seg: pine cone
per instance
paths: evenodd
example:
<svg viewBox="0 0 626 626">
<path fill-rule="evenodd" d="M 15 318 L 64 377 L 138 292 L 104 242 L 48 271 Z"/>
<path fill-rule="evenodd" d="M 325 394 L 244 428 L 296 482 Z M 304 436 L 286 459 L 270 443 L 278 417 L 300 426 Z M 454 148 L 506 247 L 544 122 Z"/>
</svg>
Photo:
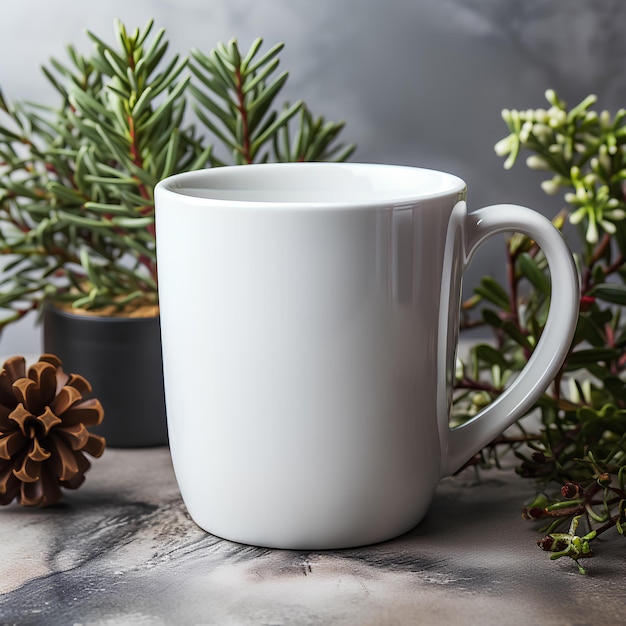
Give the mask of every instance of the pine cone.
<svg viewBox="0 0 626 626">
<path fill-rule="evenodd" d="M 83 453 L 98 457 L 104 452 L 105 438 L 87 432 L 87 427 L 99 424 L 105 414 L 98 399 L 83 400 L 83 396 L 91 391 L 91 385 L 80 375 L 66 375 L 61 368 L 61 362 L 55 355 L 45 354 L 26 371 L 25 358 L 14 356 L 5 362 L 0 374 L 0 505 L 7 505 L 15 499 L 23 506 L 47 506 L 55 503 L 61 498 L 61 487 L 76 489 L 84 482 L 84 474 L 91 465 Z"/>
</svg>

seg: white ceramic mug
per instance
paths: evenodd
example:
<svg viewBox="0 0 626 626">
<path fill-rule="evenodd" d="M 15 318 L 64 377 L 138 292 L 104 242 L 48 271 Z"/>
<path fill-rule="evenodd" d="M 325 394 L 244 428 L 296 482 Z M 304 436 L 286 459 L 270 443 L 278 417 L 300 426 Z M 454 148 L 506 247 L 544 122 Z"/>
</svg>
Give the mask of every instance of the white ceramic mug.
<svg viewBox="0 0 626 626">
<path fill-rule="evenodd" d="M 465 203 L 466 184 L 457 177 L 432 170 L 387 165 L 300 163 L 235 166 L 180 174 L 160 182 L 156 189 L 156 231 L 167 414 L 172 459 L 183 499 L 194 522 L 214 535 L 252 545 L 297 549 L 344 548 L 387 540 L 413 528 L 426 512 L 440 477 L 449 475 L 530 408 L 553 379 L 566 356 L 576 324 L 579 298 L 577 273 L 564 239 L 548 220 L 532 210 L 514 205 L 491 206 L 468 214 Z M 465 426 L 450 430 L 449 415 L 456 348 L 462 274 L 476 248 L 490 235 L 515 230 L 536 239 L 547 257 L 552 279 L 552 305 L 543 335 L 528 364 L 510 388 Z"/>
</svg>

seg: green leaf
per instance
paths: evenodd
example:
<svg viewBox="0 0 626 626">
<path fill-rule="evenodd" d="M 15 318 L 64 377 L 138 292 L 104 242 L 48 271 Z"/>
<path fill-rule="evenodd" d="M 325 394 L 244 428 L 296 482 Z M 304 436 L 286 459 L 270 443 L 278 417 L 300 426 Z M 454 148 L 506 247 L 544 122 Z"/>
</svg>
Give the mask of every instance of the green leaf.
<svg viewBox="0 0 626 626">
<path fill-rule="evenodd" d="M 224 133 L 200 108 L 193 106 L 192 108 L 202 123 L 221 141 L 227 146 L 232 149 L 236 149 L 237 147 L 236 143 L 231 138 L 227 137 Z"/>
<path fill-rule="evenodd" d="M 510 310 L 509 297 L 507 292 L 495 279 L 490 276 L 484 276 L 481 280 L 480 284 L 474 288 L 476 294 L 505 310 Z"/>
<path fill-rule="evenodd" d="M 309 161 L 326 160 L 332 155 L 334 151 L 331 147 L 332 143 L 344 127 L 344 122 L 324 122 L 323 118 L 319 118 L 314 125 L 314 131 L 309 138 L 309 145 L 304 154 L 304 160 Z M 334 157 L 337 160 L 343 160 L 343 154 L 348 155 L 353 151 L 354 146 L 348 146 Z"/>
<path fill-rule="evenodd" d="M 191 63 L 189 66 L 192 74 L 198 78 L 209 90 L 212 93 L 226 101 L 230 102 L 230 94 L 228 88 L 224 86 L 223 82 L 218 80 L 213 77 L 212 73 L 208 74 L 204 72 L 209 72 L 204 62 L 209 63 L 208 58 L 200 51 L 196 50 L 191 53 L 198 61 L 198 65 Z"/>
<path fill-rule="evenodd" d="M 605 362 L 619 357 L 620 353 L 618 350 L 607 348 L 590 348 L 575 351 L 567 358 L 567 370 L 570 371 L 584 366 L 601 362 Z"/>
<path fill-rule="evenodd" d="M 253 140 L 250 151 L 253 156 L 257 153 L 261 146 L 266 142 L 283 126 L 297 113 L 303 102 L 297 102 L 287 110 L 283 110 L 276 120 L 259 135 Z"/>
<path fill-rule="evenodd" d="M 250 92 L 258 86 L 263 86 L 262 84 L 269 75 L 276 70 L 280 62 L 279 59 L 276 58 L 259 72 L 250 80 L 244 83 L 243 88 L 243 93 L 246 94 Z"/>
<path fill-rule="evenodd" d="M 206 69 L 207 69 L 222 82 L 225 88 L 230 88 L 237 90 L 238 86 L 237 81 L 233 73 L 234 68 L 231 65 L 230 69 L 222 56 L 214 49 L 209 54 L 207 60 L 210 65 L 207 65 Z"/>
<path fill-rule="evenodd" d="M 137 100 L 132 110 L 132 114 L 135 120 L 138 120 L 144 111 L 148 110 L 151 104 L 153 96 L 152 86 L 147 86 L 141 94 Z"/>
<path fill-rule="evenodd" d="M 146 64 L 146 71 L 148 75 L 154 70 L 163 57 L 168 47 L 168 41 L 162 44 L 163 38 L 165 35 L 165 29 L 161 28 L 154 36 L 144 53 L 144 57 Z M 142 45 L 148 34 L 149 30 L 146 30 L 139 41 L 137 42 L 137 46 Z"/>
<path fill-rule="evenodd" d="M 123 172 L 119 171 L 119 176 L 102 176 L 87 174 L 84 177 L 85 182 L 87 182 L 99 185 L 137 185 L 138 182 L 136 178 L 129 176 Z"/>
<path fill-rule="evenodd" d="M 285 84 L 288 78 L 288 72 L 283 72 L 269 85 L 265 85 L 264 88 L 256 98 L 247 105 L 247 109 L 251 128 L 255 129 Z"/>
<path fill-rule="evenodd" d="M 601 327 L 596 322 L 594 318 L 584 314 L 580 314 L 578 320 L 574 343 L 578 343 L 582 341 L 586 341 L 591 345 L 595 347 L 605 346 L 606 338 Z"/>
<path fill-rule="evenodd" d="M 174 173 L 176 168 L 180 146 L 180 134 L 177 128 L 171 135 L 167 145 L 165 162 L 159 176 L 164 178 Z"/>
<path fill-rule="evenodd" d="M 356 150 L 356 144 L 349 144 L 344 146 L 342 145 L 338 146 L 336 149 L 329 153 L 325 160 L 331 160 L 335 162 L 343 162 L 348 160 Z"/>
<path fill-rule="evenodd" d="M 116 226 L 129 229 L 143 229 L 148 226 L 154 224 L 154 218 L 147 216 L 145 217 L 112 217 L 111 222 Z"/>
<path fill-rule="evenodd" d="M 212 100 L 211 97 L 206 94 L 196 87 L 195 85 L 191 84 L 189 88 L 192 94 L 200 105 L 207 109 L 217 117 L 224 125 L 233 136 L 236 130 L 236 119 L 233 114 L 233 110 L 227 111 L 225 110 Z"/>
<path fill-rule="evenodd" d="M 118 76 L 123 80 L 127 78 L 127 66 L 123 58 L 119 56 L 110 49 L 103 49 L 103 56 L 107 61 L 111 69 L 111 73 Z"/>
<path fill-rule="evenodd" d="M 109 203 L 87 202 L 83 205 L 86 210 L 90 210 L 98 213 L 127 216 L 133 216 L 134 212 L 122 205 Z"/>
<path fill-rule="evenodd" d="M 505 321 L 502 325 L 502 330 L 516 343 L 523 348 L 532 352 L 533 346 L 529 340 L 528 336 L 521 331 L 519 327 L 510 321 Z"/>
<path fill-rule="evenodd" d="M 210 161 L 213 147 L 211 145 L 207 145 L 207 147 L 203 151 L 198 154 L 188 167 L 190 171 L 196 170 L 205 167 L 208 161 Z"/>
<path fill-rule="evenodd" d="M 502 328 L 504 321 L 491 309 L 486 308 L 481 311 L 481 314 L 485 323 L 495 328 Z"/>
<path fill-rule="evenodd" d="M 84 217 L 65 211 L 58 211 L 59 218 L 69 224 L 73 224 L 98 231 L 106 230 L 112 226 L 112 224 L 107 218 L 97 219 Z"/>
<path fill-rule="evenodd" d="M 588 293 L 589 295 L 608 302 L 621 305 L 626 305 L 626 286 L 617 284 L 607 283 L 594 286 Z"/>
<path fill-rule="evenodd" d="M 619 250 L 622 255 L 626 256 L 626 223 L 622 222 L 616 223 L 616 232 L 613 237 L 617 244 Z"/>
<path fill-rule="evenodd" d="M 81 251 L 81 264 L 87 273 L 87 276 L 92 284 L 97 288 L 103 287 L 100 281 L 99 276 L 95 268 L 92 264 L 87 251 L 84 247 Z"/>
<path fill-rule="evenodd" d="M 236 39 L 231 39 L 233 40 L 229 41 L 227 52 L 228 56 L 231 60 L 232 63 L 235 68 L 240 68 L 241 62 L 241 58 Z"/>
<path fill-rule="evenodd" d="M 261 67 L 266 64 L 280 53 L 284 47 L 284 43 L 279 43 L 274 45 L 271 49 L 264 54 L 251 65 L 251 61 L 250 52 L 243 61 L 242 66 L 248 66 L 246 72 L 247 73 L 254 73 Z M 261 43 L 263 40 L 258 40 L 252 44 L 250 51 L 254 49 L 257 42 Z"/>
<path fill-rule="evenodd" d="M 549 296 L 551 291 L 549 278 L 546 275 L 540 268 L 534 259 L 526 252 L 519 255 L 518 262 L 521 273 L 535 288 L 545 296 Z"/>
<path fill-rule="evenodd" d="M 139 126 L 138 132 L 142 132 L 154 125 L 167 111 L 169 111 L 174 104 L 185 89 L 189 81 L 189 76 L 176 85 L 168 95 L 164 102 L 154 111 L 148 119 Z"/>
<path fill-rule="evenodd" d="M 66 187 L 55 181 L 51 181 L 47 186 L 49 191 L 57 198 L 74 205 L 82 205 L 85 199 L 83 195 L 73 189 Z"/>
<path fill-rule="evenodd" d="M 185 59 L 179 62 L 179 57 L 177 54 L 171 61 L 169 65 L 156 77 L 152 81 L 150 85 L 152 89 L 154 96 L 158 95 L 171 86 L 180 75 L 187 65 L 187 60 Z"/>
<path fill-rule="evenodd" d="M 480 344 L 475 347 L 476 354 L 478 358 L 486 363 L 490 366 L 496 365 L 505 370 L 510 369 L 510 365 L 503 356 L 500 351 L 487 344 Z"/>
<path fill-rule="evenodd" d="M 241 61 L 240 66 L 241 70 L 244 74 L 248 72 L 248 67 L 253 58 L 255 57 L 263 42 L 263 38 L 258 38 L 254 40 L 245 56 Z"/>
</svg>

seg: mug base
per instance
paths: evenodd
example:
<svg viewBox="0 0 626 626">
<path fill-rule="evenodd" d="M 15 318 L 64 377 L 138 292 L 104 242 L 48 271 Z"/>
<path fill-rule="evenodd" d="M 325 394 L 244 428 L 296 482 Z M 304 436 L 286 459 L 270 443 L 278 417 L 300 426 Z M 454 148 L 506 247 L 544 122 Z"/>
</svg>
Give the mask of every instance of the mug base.
<svg viewBox="0 0 626 626">
<path fill-rule="evenodd" d="M 295 532 L 280 537 L 250 533 L 232 533 L 227 531 L 223 532 L 213 529 L 198 522 L 191 516 L 194 523 L 206 532 L 219 539 L 247 546 L 268 549 L 299 551 L 330 551 L 360 548 L 386 542 L 397 538 L 413 530 L 422 520 L 425 515 L 425 512 L 418 520 L 396 528 L 392 531 L 384 533 L 363 533 L 358 536 L 346 537 L 313 537 Z"/>
</svg>

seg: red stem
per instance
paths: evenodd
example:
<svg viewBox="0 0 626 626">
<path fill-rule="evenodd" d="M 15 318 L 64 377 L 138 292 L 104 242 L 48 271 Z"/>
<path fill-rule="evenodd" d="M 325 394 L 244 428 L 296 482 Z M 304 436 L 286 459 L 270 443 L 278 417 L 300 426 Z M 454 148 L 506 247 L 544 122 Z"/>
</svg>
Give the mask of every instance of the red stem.
<svg viewBox="0 0 626 626">
<path fill-rule="evenodd" d="M 253 162 L 250 154 L 250 145 L 248 112 L 245 106 L 245 95 L 243 91 L 243 82 L 240 68 L 236 68 L 236 84 L 237 108 L 241 116 L 242 121 L 243 141 L 241 148 L 242 148 L 242 155 L 246 163 L 249 164 Z"/>
<path fill-rule="evenodd" d="M 128 115 L 129 132 L 131 140 L 130 145 L 130 151 L 133 162 L 139 169 L 144 169 L 144 162 L 139 150 L 133 116 Z M 146 206 L 141 209 L 140 214 L 144 216 L 154 213 L 154 204 L 146 187 L 142 181 L 138 185 L 138 191 L 141 197 L 147 200 Z M 157 277 L 156 266 L 155 262 L 150 258 L 144 255 L 140 255 L 138 259 L 149 271 L 151 277 L 156 281 Z M 155 237 L 155 229 L 154 224 L 150 224 L 147 229 L 151 236 Z"/>
<path fill-rule="evenodd" d="M 465 389 L 479 391 L 485 391 L 491 394 L 498 394 L 502 391 L 489 384 L 476 381 L 465 378 L 459 381 L 455 384 L 455 388 L 460 389 Z"/>
<path fill-rule="evenodd" d="M 517 303 L 517 282 L 515 274 L 515 260 L 516 256 L 509 249 L 507 252 L 507 279 L 509 284 L 510 294 L 510 305 L 512 320 L 519 329 L 522 330 L 520 327 Z"/>
</svg>

